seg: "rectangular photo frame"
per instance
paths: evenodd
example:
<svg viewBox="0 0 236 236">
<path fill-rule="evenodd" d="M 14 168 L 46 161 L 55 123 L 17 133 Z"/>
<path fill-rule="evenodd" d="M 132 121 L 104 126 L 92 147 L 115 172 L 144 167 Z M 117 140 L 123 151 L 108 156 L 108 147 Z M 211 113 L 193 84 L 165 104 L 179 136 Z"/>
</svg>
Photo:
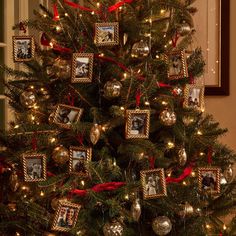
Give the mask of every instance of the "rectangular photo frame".
<svg viewBox="0 0 236 236">
<path fill-rule="evenodd" d="M 198 180 L 198 185 L 199 191 L 207 193 L 216 194 L 220 193 L 220 168 L 216 167 L 200 167 L 202 168 L 198 168 L 197 172 Z"/>
<path fill-rule="evenodd" d="M 53 122 L 54 123 L 63 128 L 70 129 L 72 125 L 72 124 L 77 123 L 80 119 L 83 112 L 83 108 L 80 108 L 63 104 L 58 104 L 56 109 L 54 113 Z"/>
<path fill-rule="evenodd" d="M 51 229 L 55 231 L 68 232 L 76 225 L 78 216 L 81 206 L 82 205 L 72 203 L 67 201 L 59 201 L 58 207 L 56 212 L 54 216 L 53 223 Z"/>
<path fill-rule="evenodd" d="M 73 53 L 72 62 L 72 73 L 71 82 L 74 83 L 87 83 L 92 82 L 93 70 L 93 66 L 94 54 L 92 53 Z"/>
<path fill-rule="evenodd" d="M 187 84 L 184 89 L 184 101 L 183 106 L 186 108 L 192 108 L 203 112 L 205 108 L 204 99 L 204 86 L 202 85 L 191 84 Z"/>
<path fill-rule="evenodd" d="M 169 80 L 176 80 L 188 77 L 188 72 L 186 58 L 185 52 L 183 50 L 181 51 L 173 51 L 167 55 L 165 55 L 165 60 L 168 67 L 167 72 L 167 76 Z"/>
<path fill-rule="evenodd" d="M 35 50 L 35 45 L 33 36 L 14 36 L 12 37 L 13 43 L 13 58 L 14 62 L 23 62 L 32 60 L 34 58 Z"/>
<path fill-rule="evenodd" d="M 27 182 L 38 182 L 45 181 L 46 179 L 46 155 L 42 154 L 37 154 L 23 154 L 22 158 L 23 162 L 24 181 Z"/>
<path fill-rule="evenodd" d="M 108 22 L 106 23 L 95 23 L 95 38 L 94 40 L 96 45 L 99 46 L 111 46 L 118 45 L 119 43 L 119 23 L 117 22 Z"/>
<path fill-rule="evenodd" d="M 141 176 L 141 181 L 143 192 L 143 199 L 153 199 L 158 198 L 163 196 L 167 196 L 166 182 L 165 180 L 164 169 L 162 168 L 157 168 L 159 169 L 145 170 L 144 170 L 140 172 Z"/>
<path fill-rule="evenodd" d="M 87 164 L 91 161 L 92 157 L 92 148 L 80 146 L 80 147 L 71 146 L 69 149 L 70 160 L 69 163 L 69 172 L 77 175 L 86 177 L 89 176 L 89 172 L 87 168 Z"/>
<path fill-rule="evenodd" d="M 148 110 L 144 110 L 137 109 L 133 110 L 126 110 L 126 122 L 125 135 L 126 139 L 141 138 L 147 138 L 149 137 L 150 119 L 150 111 Z"/>
</svg>

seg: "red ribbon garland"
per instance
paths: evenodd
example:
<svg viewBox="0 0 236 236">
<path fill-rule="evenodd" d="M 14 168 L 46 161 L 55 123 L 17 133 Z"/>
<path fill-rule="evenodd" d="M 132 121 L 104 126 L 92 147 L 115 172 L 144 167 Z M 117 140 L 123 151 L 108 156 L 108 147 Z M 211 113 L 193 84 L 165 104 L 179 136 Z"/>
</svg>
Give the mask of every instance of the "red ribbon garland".
<svg viewBox="0 0 236 236">
<path fill-rule="evenodd" d="M 54 5 L 53 3 L 53 9 L 54 15 L 53 19 L 54 21 L 58 21 L 59 19 L 59 15 L 57 7 L 57 6 L 56 2 Z"/>
<path fill-rule="evenodd" d="M 149 167 L 150 169 L 154 169 L 155 167 L 155 157 L 149 157 Z"/>
<path fill-rule="evenodd" d="M 178 183 L 182 181 L 186 178 L 191 174 L 193 168 L 191 167 L 193 166 L 189 166 L 185 168 L 183 172 L 180 176 L 176 178 L 168 177 L 166 179 L 166 183 Z"/>
<path fill-rule="evenodd" d="M 67 99 L 70 106 L 74 106 L 75 96 L 72 94 L 70 93 L 67 95 Z"/>
<path fill-rule="evenodd" d="M 157 85 L 158 87 L 162 87 L 171 88 L 172 86 L 168 84 L 163 83 L 159 83 L 158 81 Z"/>
<path fill-rule="evenodd" d="M 208 164 L 211 164 L 212 162 L 213 149 L 210 147 L 208 149 L 207 158 Z"/>
<path fill-rule="evenodd" d="M 127 183 L 123 182 L 110 182 L 108 183 L 98 184 L 92 187 L 91 189 L 85 190 L 75 189 L 70 191 L 69 194 L 74 194 L 79 196 L 83 196 L 87 195 L 88 191 L 89 190 L 91 190 L 95 192 L 108 191 L 116 190 L 117 189 L 125 185 Z"/>
<path fill-rule="evenodd" d="M 141 96 L 142 96 L 140 88 L 138 90 L 137 88 L 136 95 L 136 107 L 139 107 L 140 105 Z"/>
<path fill-rule="evenodd" d="M 172 46 L 175 47 L 176 47 L 178 40 L 180 36 L 177 31 L 175 34 L 175 37 L 171 39 L 172 43 Z"/>
<path fill-rule="evenodd" d="M 192 74 L 191 73 L 189 77 L 190 83 L 190 84 L 194 84 L 195 80 L 194 82 L 194 78 Z"/>
<path fill-rule="evenodd" d="M 78 133 L 76 137 L 76 140 L 81 144 L 79 145 L 83 145 L 84 136 L 84 132 L 80 133 Z"/>
<path fill-rule="evenodd" d="M 41 45 L 46 46 L 50 46 L 50 42 L 49 42 L 45 33 L 43 32 L 41 36 L 41 37 L 40 41 Z"/>
<path fill-rule="evenodd" d="M 220 232 L 219 236 L 223 236 L 222 232 Z"/>
<path fill-rule="evenodd" d="M 47 176 L 50 177 L 57 176 L 51 172 L 47 171 Z"/>
<path fill-rule="evenodd" d="M 53 50 L 64 53 L 70 53 L 73 51 L 69 48 L 63 47 L 59 45 L 55 44 L 53 46 Z"/>
<path fill-rule="evenodd" d="M 112 6 L 109 7 L 108 10 L 110 12 L 117 10 L 117 9 L 126 3 L 130 4 L 131 2 L 132 4 L 133 0 L 123 0 L 125 1 L 121 1 L 117 3 Z"/>
</svg>

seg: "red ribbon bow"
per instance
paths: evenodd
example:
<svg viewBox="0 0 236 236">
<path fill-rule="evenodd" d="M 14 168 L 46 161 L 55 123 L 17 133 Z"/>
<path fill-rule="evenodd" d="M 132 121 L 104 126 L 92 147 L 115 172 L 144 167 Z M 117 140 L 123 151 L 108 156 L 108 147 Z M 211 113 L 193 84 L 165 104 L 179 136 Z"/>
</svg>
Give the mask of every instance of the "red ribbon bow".
<svg viewBox="0 0 236 236">
<path fill-rule="evenodd" d="M 178 183 L 182 181 L 186 178 L 191 174 L 193 168 L 191 167 L 193 166 L 189 166 L 185 168 L 183 172 L 180 176 L 176 178 L 168 177 L 166 179 L 166 183 Z"/>
</svg>

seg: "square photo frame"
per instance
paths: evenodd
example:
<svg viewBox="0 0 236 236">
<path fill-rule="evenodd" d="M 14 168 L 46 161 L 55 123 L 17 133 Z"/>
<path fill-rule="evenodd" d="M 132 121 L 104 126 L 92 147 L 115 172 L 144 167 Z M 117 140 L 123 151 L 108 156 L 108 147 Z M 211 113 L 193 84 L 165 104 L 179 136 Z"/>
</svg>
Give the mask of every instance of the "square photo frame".
<svg viewBox="0 0 236 236">
<path fill-rule="evenodd" d="M 141 181 L 143 192 L 143 198 L 146 199 L 153 199 L 164 196 L 167 196 L 166 183 L 165 179 L 164 170 L 163 168 L 157 168 L 159 169 L 145 170 L 144 170 L 140 172 L 141 176 Z"/>
<path fill-rule="evenodd" d="M 35 52 L 35 47 L 34 38 L 31 36 L 14 36 L 12 37 L 13 41 L 13 58 L 14 62 L 21 62 L 33 60 Z"/>
<path fill-rule="evenodd" d="M 192 108 L 200 111 L 204 111 L 204 106 L 205 108 L 204 101 L 204 87 L 203 85 L 187 84 L 184 89 L 184 101 L 183 106 L 186 108 Z"/>
<path fill-rule="evenodd" d="M 139 138 L 147 138 L 149 137 L 150 119 L 150 111 L 148 110 L 141 110 L 137 109 L 135 110 L 127 110 L 126 113 L 126 128 L 125 133 L 126 139 Z"/>
<path fill-rule="evenodd" d="M 80 212 L 81 205 L 72 203 L 67 201 L 59 201 L 58 207 L 54 217 L 52 227 L 51 229 L 57 231 L 65 232 L 69 232 L 76 224 L 78 216 L 79 210 Z"/>
<path fill-rule="evenodd" d="M 198 168 L 197 172 L 198 180 L 198 185 L 199 191 L 206 193 L 216 194 L 220 193 L 220 168 L 216 167 L 201 167 L 203 168 Z"/>
<path fill-rule="evenodd" d="M 95 44 L 98 46 L 109 46 L 118 45 L 119 43 L 119 23 L 117 22 L 108 22 L 106 23 L 95 23 Z"/>
<path fill-rule="evenodd" d="M 93 69 L 93 64 L 94 54 L 90 53 L 73 53 L 72 62 L 72 73 L 71 82 L 74 83 L 87 83 L 92 81 Z"/>
<path fill-rule="evenodd" d="M 84 176 L 89 176 L 89 173 L 86 165 L 91 161 L 92 157 L 92 149 L 88 147 L 82 147 L 84 146 L 79 147 L 71 146 L 69 149 L 70 160 L 69 163 L 69 172 L 77 175 Z"/>
<path fill-rule="evenodd" d="M 36 182 L 45 181 L 46 179 L 46 155 L 42 154 L 37 154 L 25 154 L 22 156 L 23 162 L 24 181 L 29 182 Z"/>
<path fill-rule="evenodd" d="M 166 64 L 168 65 L 167 74 L 168 79 L 171 80 L 181 79 L 185 77 L 188 77 L 188 72 L 187 65 L 186 56 L 184 51 L 174 51 L 165 56 Z"/>
<path fill-rule="evenodd" d="M 80 108 L 63 104 L 58 104 L 58 105 L 55 111 L 53 119 L 53 123 L 57 124 L 58 125 L 63 128 L 70 129 L 72 125 L 72 124 L 77 123 L 80 119 L 83 112 L 83 108 Z"/>
</svg>

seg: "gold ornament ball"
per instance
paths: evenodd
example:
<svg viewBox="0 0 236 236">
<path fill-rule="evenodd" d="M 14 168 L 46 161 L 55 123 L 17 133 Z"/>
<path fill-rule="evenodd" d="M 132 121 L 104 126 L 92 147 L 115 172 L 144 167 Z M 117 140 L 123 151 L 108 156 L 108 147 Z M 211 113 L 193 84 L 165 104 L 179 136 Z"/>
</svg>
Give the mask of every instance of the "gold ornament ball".
<svg viewBox="0 0 236 236">
<path fill-rule="evenodd" d="M 148 44 L 148 43 L 142 40 L 138 42 L 133 45 L 131 52 L 131 56 L 135 58 L 140 58 L 147 57 L 150 51 Z"/>
<path fill-rule="evenodd" d="M 69 161 L 69 153 L 68 149 L 67 149 L 61 145 L 61 146 L 56 147 L 53 151 L 52 155 L 52 159 L 58 164 L 64 164 Z"/>
<path fill-rule="evenodd" d="M 50 94 L 47 88 L 43 87 L 41 87 L 38 92 L 39 95 L 41 100 L 44 101 L 49 99 L 50 98 Z"/>
<path fill-rule="evenodd" d="M 179 165 L 182 166 L 184 166 L 186 164 L 187 160 L 187 154 L 185 148 L 180 148 L 178 151 L 177 156 Z"/>
<path fill-rule="evenodd" d="M 171 126 L 175 124 L 176 122 L 176 113 L 172 111 L 169 111 L 168 109 L 163 111 L 159 114 L 161 115 L 159 116 L 161 121 L 163 125 L 167 126 Z"/>
<path fill-rule="evenodd" d="M 103 227 L 103 230 L 104 236 L 121 236 L 123 235 L 123 231 L 124 229 L 122 225 L 119 221 L 112 221 L 114 222 L 110 222 L 106 223 Z"/>
<path fill-rule="evenodd" d="M 100 137 L 101 134 L 100 127 L 96 122 L 95 125 L 94 123 L 90 131 L 90 139 L 93 145 L 95 145 L 98 141 Z"/>
<path fill-rule="evenodd" d="M 56 76 L 57 76 L 61 78 L 67 78 L 71 77 L 71 63 L 70 61 L 59 58 L 57 58 L 54 63 L 52 67 L 52 71 L 56 71 Z"/>
<path fill-rule="evenodd" d="M 56 234 L 49 232 L 44 232 L 43 236 L 56 236 Z"/>
<path fill-rule="evenodd" d="M 116 98 L 120 96 L 122 85 L 120 82 L 114 79 L 115 80 L 109 81 L 107 81 L 104 86 L 104 97 L 108 99 Z"/>
<path fill-rule="evenodd" d="M 187 202 L 183 205 L 182 206 L 183 210 L 180 211 L 179 214 L 181 217 L 184 217 L 192 215 L 194 212 L 194 208 Z"/>
<path fill-rule="evenodd" d="M 158 235 L 162 236 L 166 235 L 170 232 L 172 228 L 172 224 L 170 220 L 167 216 L 158 216 L 160 217 L 156 217 L 153 221 L 152 224 L 152 228 L 154 232 Z"/>
<path fill-rule="evenodd" d="M 10 176 L 9 179 L 9 185 L 12 192 L 16 192 L 20 185 L 19 179 L 17 174 L 16 171 L 13 171 Z"/>
<path fill-rule="evenodd" d="M 36 106 L 36 94 L 32 91 L 25 91 L 21 93 L 20 96 L 20 101 L 22 105 L 28 108 L 32 108 L 35 104 Z"/>
<path fill-rule="evenodd" d="M 131 207 L 131 214 L 134 221 L 139 221 L 139 219 L 141 215 L 141 210 L 140 199 L 136 198 Z"/>
<path fill-rule="evenodd" d="M 233 180 L 234 176 L 232 165 L 231 164 L 225 169 L 224 173 L 223 173 L 225 178 L 227 182 L 231 182 Z"/>
<path fill-rule="evenodd" d="M 188 23 L 184 22 L 183 23 L 178 25 L 177 27 L 177 31 L 181 36 L 185 36 L 190 33 L 192 29 L 191 28 L 191 27 Z"/>
</svg>

